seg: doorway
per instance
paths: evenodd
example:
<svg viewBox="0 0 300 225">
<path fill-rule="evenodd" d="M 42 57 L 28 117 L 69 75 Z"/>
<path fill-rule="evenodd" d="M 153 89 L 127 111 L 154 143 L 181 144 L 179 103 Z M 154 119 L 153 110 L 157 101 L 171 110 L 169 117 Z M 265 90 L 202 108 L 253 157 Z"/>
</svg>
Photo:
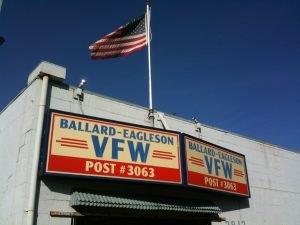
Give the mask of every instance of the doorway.
<svg viewBox="0 0 300 225">
<path fill-rule="evenodd" d="M 152 218 L 144 217 L 146 218 L 137 217 L 139 218 L 133 217 L 106 217 L 88 216 L 85 216 L 81 217 L 77 217 L 72 220 L 72 225 L 211 225 L 211 220 L 208 218 L 193 218 L 189 219 L 185 218 Z"/>
</svg>

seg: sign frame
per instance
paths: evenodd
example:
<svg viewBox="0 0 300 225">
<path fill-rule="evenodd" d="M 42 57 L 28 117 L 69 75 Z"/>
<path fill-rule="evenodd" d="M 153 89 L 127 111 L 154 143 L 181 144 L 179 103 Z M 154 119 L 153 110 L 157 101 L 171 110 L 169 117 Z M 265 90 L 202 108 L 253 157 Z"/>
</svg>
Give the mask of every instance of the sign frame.
<svg viewBox="0 0 300 225">
<path fill-rule="evenodd" d="M 130 123 L 118 121 L 93 116 L 85 115 L 74 113 L 53 109 L 48 109 L 45 115 L 44 125 L 43 132 L 43 137 L 41 150 L 40 163 L 39 171 L 41 176 L 49 176 L 77 178 L 82 178 L 92 180 L 122 181 L 128 182 L 143 183 L 148 183 L 168 185 L 179 185 L 179 186 L 184 184 L 184 174 L 182 173 L 184 165 L 183 155 L 184 155 L 181 144 L 182 144 L 181 139 L 182 137 L 180 132 L 169 130 L 167 130 Z M 178 165 L 180 181 L 176 182 L 153 180 L 131 178 L 108 176 L 98 176 L 86 175 L 62 173 L 51 172 L 47 172 L 47 163 L 49 151 L 48 146 L 50 139 L 51 124 L 52 118 L 53 113 L 56 113 L 68 116 L 79 117 L 83 119 L 98 120 L 104 122 L 116 124 L 116 125 L 127 126 L 138 129 L 146 129 L 146 130 L 165 133 L 178 136 L 177 137 Z"/>
<path fill-rule="evenodd" d="M 251 194 L 250 189 L 248 174 L 246 158 L 245 155 L 215 144 L 206 141 L 187 134 L 182 134 L 182 144 L 181 142 L 182 151 L 184 154 L 184 170 L 186 171 L 183 171 L 185 180 L 185 186 L 190 187 L 194 189 L 199 189 L 208 191 L 218 193 L 224 194 L 232 196 L 248 198 L 251 198 Z M 237 193 L 232 192 L 219 189 L 202 186 L 195 185 L 191 184 L 188 183 L 189 174 L 187 154 L 186 143 L 186 138 L 188 138 L 201 143 L 229 152 L 240 156 L 243 157 L 244 161 L 244 166 L 246 182 L 247 182 L 248 195 Z"/>
</svg>

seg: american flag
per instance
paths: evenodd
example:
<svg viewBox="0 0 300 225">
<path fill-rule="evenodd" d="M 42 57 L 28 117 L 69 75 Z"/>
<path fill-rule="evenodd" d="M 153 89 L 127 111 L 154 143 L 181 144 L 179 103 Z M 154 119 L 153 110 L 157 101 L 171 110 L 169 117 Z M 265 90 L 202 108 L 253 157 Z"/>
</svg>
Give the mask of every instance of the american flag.
<svg viewBox="0 0 300 225">
<path fill-rule="evenodd" d="M 125 25 L 120 27 L 116 30 L 109 34 L 105 36 L 101 39 L 90 45 L 89 48 L 91 52 L 91 59 L 104 59 L 117 57 L 122 56 L 126 56 L 143 48 L 147 45 L 146 28 L 145 17 L 146 19 L 146 14 L 143 15 L 130 22 Z"/>
</svg>

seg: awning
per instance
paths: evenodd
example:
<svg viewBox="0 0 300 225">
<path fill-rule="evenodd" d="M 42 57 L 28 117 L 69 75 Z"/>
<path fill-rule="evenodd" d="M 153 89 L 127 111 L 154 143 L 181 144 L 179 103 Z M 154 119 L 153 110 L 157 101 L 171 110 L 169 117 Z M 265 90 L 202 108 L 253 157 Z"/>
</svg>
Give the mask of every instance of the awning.
<svg viewBox="0 0 300 225">
<path fill-rule="evenodd" d="M 113 208 L 133 210 L 164 211 L 170 212 L 200 214 L 213 214 L 215 215 L 221 213 L 221 209 L 209 201 L 200 201 L 196 200 L 187 202 L 182 200 L 166 199 L 157 198 L 146 199 L 108 195 L 93 193 L 82 192 L 76 191 L 71 195 L 70 202 L 70 206 L 75 208 L 78 207 L 90 207 L 109 208 Z"/>
</svg>

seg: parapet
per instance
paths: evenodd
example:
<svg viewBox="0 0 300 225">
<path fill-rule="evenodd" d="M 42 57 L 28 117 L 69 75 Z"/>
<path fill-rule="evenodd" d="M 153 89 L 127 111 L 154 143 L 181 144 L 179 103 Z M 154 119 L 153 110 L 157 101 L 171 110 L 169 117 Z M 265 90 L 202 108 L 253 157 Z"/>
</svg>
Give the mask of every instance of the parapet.
<svg viewBox="0 0 300 225">
<path fill-rule="evenodd" d="M 27 84 L 29 84 L 36 79 L 45 75 L 49 76 L 50 79 L 62 82 L 63 81 L 66 79 L 66 68 L 55 64 L 44 61 L 42 61 L 30 74 L 28 78 Z"/>
</svg>

